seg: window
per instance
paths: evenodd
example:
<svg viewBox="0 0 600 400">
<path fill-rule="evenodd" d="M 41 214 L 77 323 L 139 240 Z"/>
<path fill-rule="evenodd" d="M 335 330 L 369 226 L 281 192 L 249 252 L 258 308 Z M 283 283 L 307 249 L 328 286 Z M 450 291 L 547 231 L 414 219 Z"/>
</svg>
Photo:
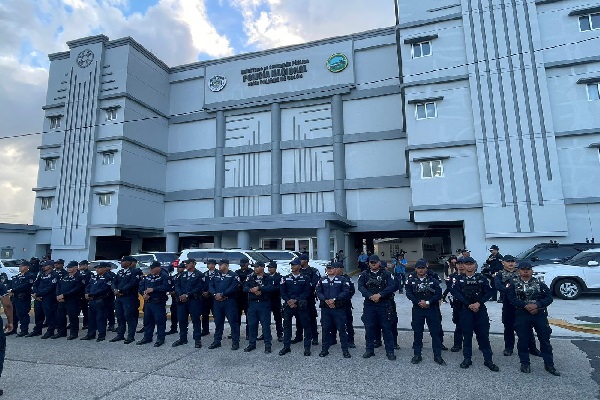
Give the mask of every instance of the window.
<svg viewBox="0 0 600 400">
<path fill-rule="evenodd" d="M 50 117 L 50 129 L 56 129 L 60 128 L 60 124 L 61 118 L 60 116 L 52 116 L 54 117 Z"/>
<path fill-rule="evenodd" d="M 53 197 L 41 197 L 41 210 L 45 210 L 53 208 L 52 207 Z"/>
<path fill-rule="evenodd" d="M 102 154 L 101 152 L 102 158 L 102 164 L 105 165 L 114 164 L 114 152 L 103 152 Z"/>
<path fill-rule="evenodd" d="M 429 161 L 425 161 L 421 162 L 421 175 L 422 179 L 439 178 L 443 177 L 443 165 L 442 160 L 431 160 Z"/>
<path fill-rule="evenodd" d="M 588 100 L 591 101 L 600 100 L 600 82 L 596 82 L 596 83 L 587 84 L 587 88 Z"/>
<path fill-rule="evenodd" d="M 45 171 L 51 171 L 56 169 L 57 158 L 49 158 L 45 159 Z"/>
<path fill-rule="evenodd" d="M 424 42 L 416 43 L 412 44 L 412 49 L 411 54 L 413 59 L 415 58 L 419 58 L 427 56 L 431 56 L 432 52 L 431 46 L 431 42 L 430 41 L 426 41 Z"/>
<path fill-rule="evenodd" d="M 117 108 L 111 108 L 105 110 L 106 114 L 106 121 L 112 121 L 117 119 Z"/>
<path fill-rule="evenodd" d="M 584 15 L 579 17 L 579 26 L 581 32 L 586 31 L 600 29 L 600 13 L 596 13 L 592 14 Z"/>
<path fill-rule="evenodd" d="M 435 118 L 437 117 L 437 108 L 435 102 L 427 102 L 423 103 L 416 103 L 416 119 L 418 120 L 422 119 Z"/>
<path fill-rule="evenodd" d="M 111 194 L 109 193 L 105 193 L 107 194 L 99 194 L 99 205 L 102 206 L 110 206 L 111 204 Z"/>
</svg>

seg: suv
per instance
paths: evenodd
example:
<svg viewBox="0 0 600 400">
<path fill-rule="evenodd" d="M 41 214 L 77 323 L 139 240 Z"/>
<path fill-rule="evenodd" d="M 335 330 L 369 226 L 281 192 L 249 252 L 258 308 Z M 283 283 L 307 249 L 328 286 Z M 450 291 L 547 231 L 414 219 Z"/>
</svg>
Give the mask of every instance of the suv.
<svg viewBox="0 0 600 400">
<path fill-rule="evenodd" d="M 10 259 L 2 259 L 0 262 L 0 275 L 4 275 L 7 277 L 4 279 L 11 279 L 19 273 L 19 266 L 22 260 Z"/>
<path fill-rule="evenodd" d="M 253 250 L 229 249 L 184 249 L 178 259 L 173 262 L 173 265 L 176 266 L 187 259 L 195 259 L 197 263 L 196 268 L 203 272 L 207 272 L 206 261 L 209 259 L 215 259 L 218 263 L 220 259 L 228 259 L 230 262 L 229 267 L 230 271 L 237 271 L 240 267 L 240 258 L 248 258 L 251 264 L 260 261 L 264 262 L 266 264 L 271 261 L 271 260 L 262 254 Z"/>
<path fill-rule="evenodd" d="M 139 263 L 149 267 L 152 262 L 157 261 L 161 262 L 162 268 L 166 270 L 172 270 L 172 268 L 175 264 L 174 263 L 178 257 L 178 253 L 172 252 L 150 252 L 146 253 L 134 254 L 130 256 L 135 258 Z"/>
<path fill-rule="evenodd" d="M 291 273 L 290 262 L 295 258 L 299 257 L 299 254 L 296 253 L 289 250 L 259 250 L 261 249 L 255 251 L 262 254 L 271 260 L 276 262 L 278 265 L 278 272 L 283 276 L 287 275 Z M 323 277 L 325 274 L 326 266 L 329 262 L 325 260 L 310 260 L 309 265 L 316 268 Z"/>
<path fill-rule="evenodd" d="M 576 255 L 567 262 L 559 264 L 542 265 L 534 268 L 534 276 L 544 281 L 555 295 L 561 299 L 570 300 L 576 299 L 583 293 L 600 293 L 600 248 L 583 251 Z"/>
<path fill-rule="evenodd" d="M 522 253 L 517 256 L 517 261 L 529 261 L 533 266 L 564 263 L 579 253 L 585 250 L 596 248 L 600 249 L 600 243 L 578 243 L 570 244 L 548 243 L 540 243 Z"/>
</svg>

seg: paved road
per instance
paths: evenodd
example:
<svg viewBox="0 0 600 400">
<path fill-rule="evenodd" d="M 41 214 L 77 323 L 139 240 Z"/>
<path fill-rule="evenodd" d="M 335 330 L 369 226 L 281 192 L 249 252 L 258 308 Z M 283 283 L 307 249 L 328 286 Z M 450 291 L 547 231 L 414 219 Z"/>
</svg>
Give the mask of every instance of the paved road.
<svg viewBox="0 0 600 400">
<path fill-rule="evenodd" d="M 541 358 L 532 358 L 532 374 L 520 374 L 517 356 L 505 357 L 501 355 L 503 347 L 501 335 L 494 334 L 491 339 L 496 361 L 502 371 L 495 374 L 483 366 L 481 354 L 475 350 L 474 364 L 469 370 L 461 370 L 458 365 L 462 359 L 460 353 L 443 352 L 448 366 L 433 364 L 431 352 L 424 350 L 424 362 L 416 366 L 410 364 L 412 335 L 408 328 L 409 304 L 402 295 L 398 299 L 401 350 L 397 351 L 398 361 L 387 361 L 383 349 L 378 349 L 376 357 L 366 360 L 360 357 L 364 349 L 364 331 L 357 329 L 357 349 L 352 350 L 353 358 L 343 360 L 339 346 L 334 347 L 327 358 L 318 358 L 319 347 L 313 347 L 312 357 L 303 357 L 301 344 L 293 345 L 291 354 L 281 357 L 276 354 L 282 345 L 276 342 L 273 354 L 265 355 L 261 349 L 251 353 L 230 350 L 228 339 L 223 342 L 224 347 L 214 350 L 207 349 L 211 336 L 204 338 L 204 348 L 197 350 L 190 345 L 174 348 L 169 347 L 176 337 L 168 336 L 166 345 L 160 348 L 119 343 L 55 340 L 9 337 L 6 363 L 0 385 L 5 391 L 4 399 L 24 399 L 228 399 L 243 396 L 245 400 L 256 399 L 429 399 L 553 399 L 586 400 L 600 397 L 600 336 L 580 333 L 555 328 L 553 342 L 556 365 L 563 375 L 555 378 L 545 372 Z M 599 316 L 600 297 L 586 297 L 576 301 L 566 302 L 556 301 L 550 310 L 551 317 L 560 317 Z M 500 304 L 490 303 L 492 332 L 501 333 L 499 318 Z M 358 296 L 355 300 L 355 325 L 359 326 L 362 307 Z M 442 306 L 445 330 L 450 331 L 449 307 Z M 451 332 L 446 332 L 447 343 L 451 343 Z M 430 340 L 426 337 L 425 348 L 430 347 Z"/>
</svg>

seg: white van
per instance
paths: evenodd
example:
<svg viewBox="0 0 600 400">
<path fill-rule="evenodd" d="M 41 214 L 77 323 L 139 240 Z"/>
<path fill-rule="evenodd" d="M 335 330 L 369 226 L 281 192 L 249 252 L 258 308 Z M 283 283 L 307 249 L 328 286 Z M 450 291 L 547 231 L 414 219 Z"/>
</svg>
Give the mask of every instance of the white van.
<svg viewBox="0 0 600 400">
<path fill-rule="evenodd" d="M 196 268 L 203 272 L 207 272 L 206 261 L 209 259 L 215 259 L 218 263 L 220 259 L 229 259 L 229 271 L 237 271 L 240 267 L 240 258 L 247 258 L 250 262 L 250 264 L 261 261 L 267 264 L 271 261 L 267 257 L 253 250 L 229 249 L 184 249 L 181 253 L 178 259 L 174 263 L 175 267 L 186 260 L 191 258 L 196 260 Z"/>
</svg>

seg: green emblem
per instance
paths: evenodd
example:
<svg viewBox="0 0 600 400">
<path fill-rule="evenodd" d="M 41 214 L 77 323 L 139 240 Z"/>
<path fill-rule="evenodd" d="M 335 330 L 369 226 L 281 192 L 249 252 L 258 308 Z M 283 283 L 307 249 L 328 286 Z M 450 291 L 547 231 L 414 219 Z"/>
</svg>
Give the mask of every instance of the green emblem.
<svg viewBox="0 0 600 400">
<path fill-rule="evenodd" d="M 326 66 L 329 71 L 333 73 L 337 73 L 343 71 L 347 67 L 349 63 L 348 59 L 343 53 L 337 53 L 332 55 L 328 58 L 326 62 Z"/>
</svg>

